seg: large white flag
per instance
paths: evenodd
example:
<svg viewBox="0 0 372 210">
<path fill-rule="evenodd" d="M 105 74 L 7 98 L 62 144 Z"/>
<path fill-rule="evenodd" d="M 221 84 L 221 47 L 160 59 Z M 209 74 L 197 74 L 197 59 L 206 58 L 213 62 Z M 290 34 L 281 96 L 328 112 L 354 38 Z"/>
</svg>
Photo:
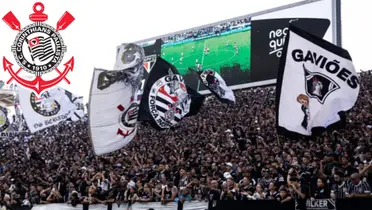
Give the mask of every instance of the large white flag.
<svg viewBox="0 0 372 210">
<path fill-rule="evenodd" d="M 334 129 L 345 124 L 344 112 L 352 108 L 356 102 L 360 90 L 359 80 L 350 56 L 347 50 L 341 48 L 291 25 L 286 39 L 287 39 L 279 69 L 277 83 L 277 115 L 278 133 L 288 135 L 296 133 L 308 136 L 322 132 L 327 128 Z"/>
<path fill-rule="evenodd" d="M 124 44 L 118 47 L 118 52 L 114 70 L 95 69 L 94 71 L 90 95 L 89 108 L 88 112 L 89 116 L 89 123 L 92 142 L 94 150 L 96 155 L 106 154 L 119 149 L 126 145 L 133 139 L 136 134 L 137 128 L 137 121 L 140 99 L 138 91 L 140 89 L 143 72 L 144 50 L 136 44 Z"/>
<path fill-rule="evenodd" d="M 44 92 L 39 96 L 25 88 L 19 87 L 18 91 L 19 95 L 19 100 L 22 111 L 26 122 L 28 127 L 32 133 L 57 124 L 65 120 L 70 117 L 71 113 L 77 108 L 69 99 L 62 88 L 54 88 Z"/>
</svg>

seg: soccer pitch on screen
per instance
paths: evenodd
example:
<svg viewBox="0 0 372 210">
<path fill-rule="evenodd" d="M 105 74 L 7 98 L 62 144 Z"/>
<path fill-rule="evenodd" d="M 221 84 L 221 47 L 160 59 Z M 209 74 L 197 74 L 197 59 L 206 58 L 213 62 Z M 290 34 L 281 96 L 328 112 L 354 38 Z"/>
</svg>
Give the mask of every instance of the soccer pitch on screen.
<svg viewBox="0 0 372 210">
<path fill-rule="evenodd" d="M 210 68 L 220 73 L 221 69 L 225 69 L 233 66 L 239 64 L 241 71 L 250 71 L 251 47 L 251 30 L 246 31 L 233 33 L 195 41 L 187 43 L 181 43 L 179 44 L 162 46 L 161 57 L 176 66 L 180 73 L 184 75 L 189 72 L 188 68 L 195 68 L 197 64 L 201 64 L 201 68 L 204 69 Z M 209 47 L 209 52 L 204 51 Z"/>
</svg>

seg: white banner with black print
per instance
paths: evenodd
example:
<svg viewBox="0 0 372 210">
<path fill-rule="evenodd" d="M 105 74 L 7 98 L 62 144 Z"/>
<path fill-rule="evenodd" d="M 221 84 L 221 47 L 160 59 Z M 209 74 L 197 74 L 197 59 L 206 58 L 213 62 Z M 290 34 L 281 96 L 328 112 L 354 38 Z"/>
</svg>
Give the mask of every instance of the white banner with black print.
<svg viewBox="0 0 372 210">
<path fill-rule="evenodd" d="M 335 200 L 331 199 L 308 199 L 306 203 L 307 210 L 336 210 L 336 207 Z M 299 207 L 296 201 L 296 210 L 299 210 Z"/>
<path fill-rule="evenodd" d="M 315 131 L 315 134 L 322 130 L 329 128 L 333 130 L 343 126 L 345 122 L 344 113 L 352 108 L 357 100 L 360 88 L 360 82 L 350 55 L 348 51 L 332 44 L 294 26 L 290 25 L 278 72 L 278 77 L 276 90 L 277 96 L 277 113 L 278 133 L 282 135 L 290 135 L 295 133 L 307 136 L 311 136 Z"/>
<path fill-rule="evenodd" d="M 168 205 L 163 205 L 162 206 L 160 202 L 150 202 L 146 203 L 134 203 L 132 206 L 131 210 L 147 210 L 150 208 L 152 208 L 156 210 L 173 210 L 177 209 L 177 205 L 175 202 L 171 203 L 166 204 Z M 82 205 L 79 205 L 75 207 L 70 206 L 72 205 L 62 204 L 48 204 L 44 205 L 39 205 L 32 208 L 32 210 L 70 210 L 83 209 Z M 183 210 L 203 210 L 208 209 L 208 204 L 209 203 L 205 202 L 191 201 L 193 202 L 186 202 L 183 207 Z M 108 206 L 102 205 L 91 205 L 90 207 L 89 205 L 89 210 L 106 210 Z M 122 204 L 119 208 L 117 204 L 113 204 L 112 209 L 113 210 L 119 210 L 127 209 L 127 204 Z"/>
<path fill-rule="evenodd" d="M 19 100 L 22 111 L 29 130 L 33 133 L 51 126 L 56 125 L 70 117 L 71 113 L 73 113 L 76 108 L 75 104 L 72 103 L 62 88 L 54 88 L 43 92 L 39 96 L 27 89 L 19 88 Z"/>
</svg>

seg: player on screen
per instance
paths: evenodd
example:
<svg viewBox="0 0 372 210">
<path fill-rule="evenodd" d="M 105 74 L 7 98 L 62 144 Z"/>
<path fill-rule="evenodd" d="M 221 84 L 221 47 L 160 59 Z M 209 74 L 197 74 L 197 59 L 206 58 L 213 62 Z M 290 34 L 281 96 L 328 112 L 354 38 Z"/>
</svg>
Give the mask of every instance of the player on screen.
<svg viewBox="0 0 372 210">
<path fill-rule="evenodd" d="M 196 64 L 196 67 L 197 71 L 203 70 L 202 69 L 202 65 L 200 64 Z"/>
<path fill-rule="evenodd" d="M 171 61 L 174 61 L 174 58 L 172 56 Z"/>
<path fill-rule="evenodd" d="M 192 52 L 194 52 L 194 44 L 192 47 Z"/>
<path fill-rule="evenodd" d="M 206 50 L 206 55 L 208 55 L 210 50 L 208 47 Z"/>
<path fill-rule="evenodd" d="M 229 43 L 228 39 L 226 42 L 226 47 L 228 47 Z"/>
<path fill-rule="evenodd" d="M 181 57 L 184 57 L 184 53 L 182 51 L 181 53 Z"/>
<path fill-rule="evenodd" d="M 183 57 L 181 57 L 180 59 L 180 63 L 181 65 L 183 61 Z"/>
<path fill-rule="evenodd" d="M 239 54 L 239 50 L 237 45 L 235 41 L 234 43 L 234 49 L 236 54 L 238 55 Z"/>
<path fill-rule="evenodd" d="M 195 62 L 197 66 L 198 62 L 199 63 L 197 58 Z"/>
</svg>

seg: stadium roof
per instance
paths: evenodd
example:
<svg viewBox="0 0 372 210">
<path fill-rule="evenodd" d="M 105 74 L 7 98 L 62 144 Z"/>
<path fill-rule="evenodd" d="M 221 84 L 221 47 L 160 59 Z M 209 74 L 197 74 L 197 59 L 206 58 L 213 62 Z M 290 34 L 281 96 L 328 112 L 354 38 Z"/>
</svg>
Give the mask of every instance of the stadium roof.
<svg viewBox="0 0 372 210">
<path fill-rule="evenodd" d="M 4 89 L 0 89 L 0 104 L 2 104 L 6 106 L 6 107 L 13 106 L 14 104 L 14 91 L 12 90 Z"/>
</svg>

